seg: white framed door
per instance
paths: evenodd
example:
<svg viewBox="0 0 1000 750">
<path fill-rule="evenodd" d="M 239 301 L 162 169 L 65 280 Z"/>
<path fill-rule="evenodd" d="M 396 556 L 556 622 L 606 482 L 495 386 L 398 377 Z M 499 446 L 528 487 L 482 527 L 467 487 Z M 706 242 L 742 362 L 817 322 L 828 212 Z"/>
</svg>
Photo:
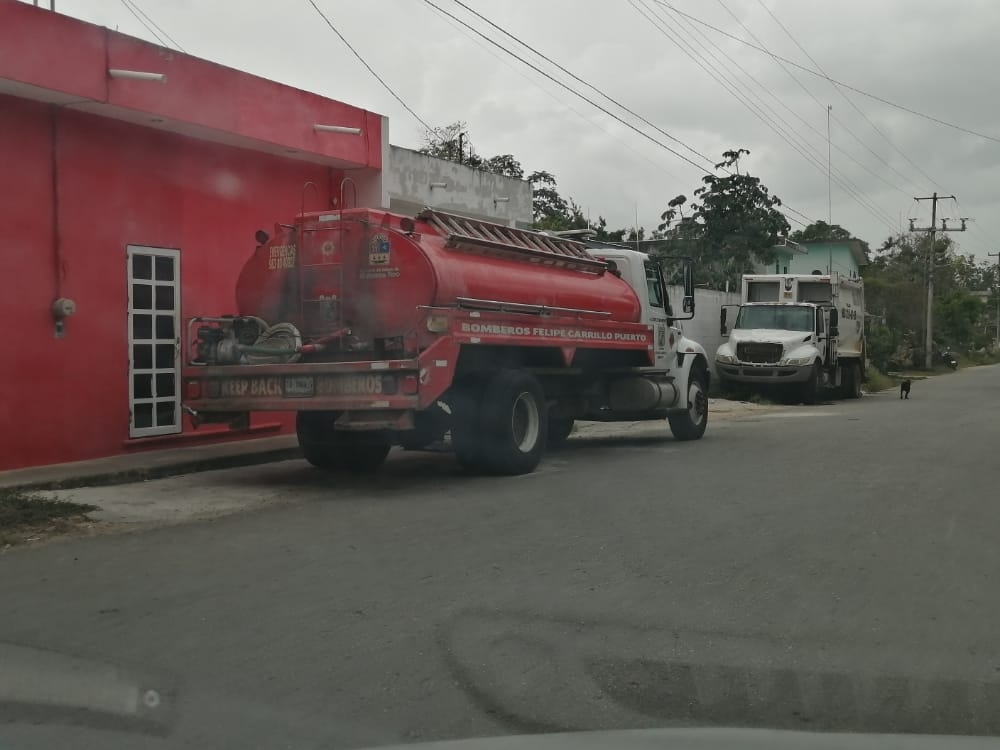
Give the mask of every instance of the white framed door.
<svg viewBox="0 0 1000 750">
<path fill-rule="evenodd" d="M 129 436 L 135 438 L 177 433 L 181 432 L 180 371 L 180 250 L 128 245 L 127 250 L 129 380 Z"/>
</svg>

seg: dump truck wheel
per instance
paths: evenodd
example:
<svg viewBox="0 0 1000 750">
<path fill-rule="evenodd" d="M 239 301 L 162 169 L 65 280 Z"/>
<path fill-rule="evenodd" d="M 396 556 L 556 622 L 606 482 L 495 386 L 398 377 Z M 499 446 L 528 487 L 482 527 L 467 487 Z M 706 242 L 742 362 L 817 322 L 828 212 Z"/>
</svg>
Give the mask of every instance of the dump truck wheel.
<svg viewBox="0 0 1000 750">
<path fill-rule="evenodd" d="M 705 372 L 701 369 L 691 371 L 688 386 L 688 409 L 681 413 L 669 415 L 668 420 L 672 434 L 678 440 L 686 441 L 700 439 L 704 434 L 707 428 L 709 408 Z"/>
<path fill-rule="evenodd" d="M 852 361 L 845 370 L 847 381 L 844 385 L 843 390 L 844 399 L 859 399 L 862 395 L 861 387 L 862 383 L 861 369 L 858 363 Z"/>
<path fill-rule="evenodd" d="M 817 361 L 813 367 L 808 380 L 801 385 L 801 402 L 806 405 L 815 405 L 819 399 L 819 374 L 820 366 Z"/>
<path fill-rule="evenodd" d="M 483 396 L 481 414 L 483 449 L 483 467 L 492 473 L 503 475 L 518 475 L 532 472 L 541 460 L 547 440 L 548 424 L 545 396 L 542 387 L 534 376 L 519 370 L 502 370 L 489 378 Z"/>
</svg>

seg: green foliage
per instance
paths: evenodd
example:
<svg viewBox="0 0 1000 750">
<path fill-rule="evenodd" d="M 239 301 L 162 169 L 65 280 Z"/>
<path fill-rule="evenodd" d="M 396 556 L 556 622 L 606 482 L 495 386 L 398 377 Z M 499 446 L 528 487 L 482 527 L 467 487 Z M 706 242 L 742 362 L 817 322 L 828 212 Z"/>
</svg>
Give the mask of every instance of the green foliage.
<svg viewBox="0 0 1000 750">
<path fill-rule="evenodd" d="M 821 221 L 817 221 L 801 229 L 795 231 L 788 237 L 791 241 L 800 243 L 809 242 L 817 242 L 847 240 L 853 238 L 850 232 L 839 225 L 835 224 L 831 224 Z"/>
<path fill-rule="evenodd" d="M 439 158 L 457 162 L 489 172 L 517 179 L 524 179 L 524 169 L 518 160 L 511 154 L 500 154 L 484 159 L 477 154 L 468 133 L 467 124 L 463 121 L 457 121 L 445 126 L 426 131 L 423 137 L 424 144 L 418 152 Z"/>
<path fill-rule="evenodd" d="M 696 259 L 699 275 L 710 287 L 723 288 L 728 280 L 732 288 L 738 288 L 742 274 L 754 271 L 758 264 L 774 262 L 774 244 L 789 232 L 790 226 L 779 208 L 782 204 L 780 198 L 771 194 L 760 179 L 740 170 L 740 160 L 750 152 L 742 148 L 724 152 L 717 169 L 730 171 L 725 176 L 705 175 L 702 179 L 703 185 L 694 191 L 695 202 L 688 204 L 686 196 L 680 195 L 671 200 L 663 213 L 658 230 L 667 237 L 667 253 L 691 255 Z"/>
<path fill-rule="evenodd" d="M 896 381 L 889 377 L 872 365 L 868 365 L 866 369 L 866 381 L 865 388 L 869 393 L 886 390 L 896 386 Z"/>
<path fill-rule="evenodd" d="M 972 256 L 957 255 L 949 237 L 938 237 L 931 249 L 928 234 L 905 233 L 889 238 L 877 251 L 869 266 L 863 269 L 866 291 L 866 307 L 870 317 L 867 335 L 869 359 L 880 369 L 903 369 L 922 364 L 926 303 L 926 281 L 928 254 L 932 255 L 935 290 L 934 319 L 935 346 L 952 348 L 965 353 L 990 346 L 994 331 L 990 303 L 973 292 L 985 292 L 994 287 L 995 265 L 976 261 Z"/>
</svg>

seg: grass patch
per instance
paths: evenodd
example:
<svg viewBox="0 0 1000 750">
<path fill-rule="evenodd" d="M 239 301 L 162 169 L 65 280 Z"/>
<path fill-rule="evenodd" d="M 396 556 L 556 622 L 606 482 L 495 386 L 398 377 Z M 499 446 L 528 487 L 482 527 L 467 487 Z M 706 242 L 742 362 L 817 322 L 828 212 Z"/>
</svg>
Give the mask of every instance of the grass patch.
<svg viewBox="0 0 1000 750">
<path fill-rule="evenodd" d="M 87 513 L 97 510 L 96 506 L 55 499 L 50 499 L 37 494 L 14 488 L 0 488 L 0 545 L 16 543 L 23 540 L 23 532 L 29 532 L 70 520 L 85 519 Z"/>
<path fill-rule="evenodd" d="M 754 392 L 749 395 L 748 401 L 753 404 L 758 405 L 773 405 L 775 402 L 759 392 Z"/>
<path fill-rule="evenodd" d="M 876 392 L 890 389 L 896 386 L 898 381 L 881 372 L 873 366 L 869 365 L 866 370 L 866 375 L 867 379 L 866 388 L 869 392 Z"/>
</svg>

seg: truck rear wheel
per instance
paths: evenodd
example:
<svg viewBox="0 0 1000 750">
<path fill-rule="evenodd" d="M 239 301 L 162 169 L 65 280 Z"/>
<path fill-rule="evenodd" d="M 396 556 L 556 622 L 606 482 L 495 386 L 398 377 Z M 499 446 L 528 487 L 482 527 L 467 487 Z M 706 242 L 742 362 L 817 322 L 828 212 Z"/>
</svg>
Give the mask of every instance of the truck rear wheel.
<svg viewBox="0 0 1000 750">
<path fill-rule="evenodd" d="M 548 423 L 544 392 L 538 380 L 530 374 L 517 370 L 502 370 L 489 378 L 484 390 L 481 411 L 482 466 L 494 474 L 515 475 L 530 473 L 537 467 L 542 457 L 546 443 Z"/>
<path fill-rule="evenodd" d="M 843 379 L 842 390 L 842 396 L 846 399 L 856 399 L 861 398 L 862 394 L 861 387 L 862 383 L 861 370 L 859 364 L 854 361 L 844 366 L 842 374 Z"/>
<path fill-rule="evenodd" d="M 709 411 L 705 370 L 699 368 L 691 370 L 688 386 L 688 407 L 686 412 L 669 415 L 668 420 L 671 431 L 676 439 L 685 441 L 700 439 L 706 431 Z"/>
<path fill-rule="evenodd" d="M 311 465 L 326 470 L 342 470 L 357 473 L 367 473 L 376 470 L 385 461 L 390 449 L 389 441 L 382 432 L 356 433 L 338 431 L 333 428 L 338 416 L 338 412 L 298 412 L 296 420 L 296 432 L 303 455 Z"/>
</svg>

